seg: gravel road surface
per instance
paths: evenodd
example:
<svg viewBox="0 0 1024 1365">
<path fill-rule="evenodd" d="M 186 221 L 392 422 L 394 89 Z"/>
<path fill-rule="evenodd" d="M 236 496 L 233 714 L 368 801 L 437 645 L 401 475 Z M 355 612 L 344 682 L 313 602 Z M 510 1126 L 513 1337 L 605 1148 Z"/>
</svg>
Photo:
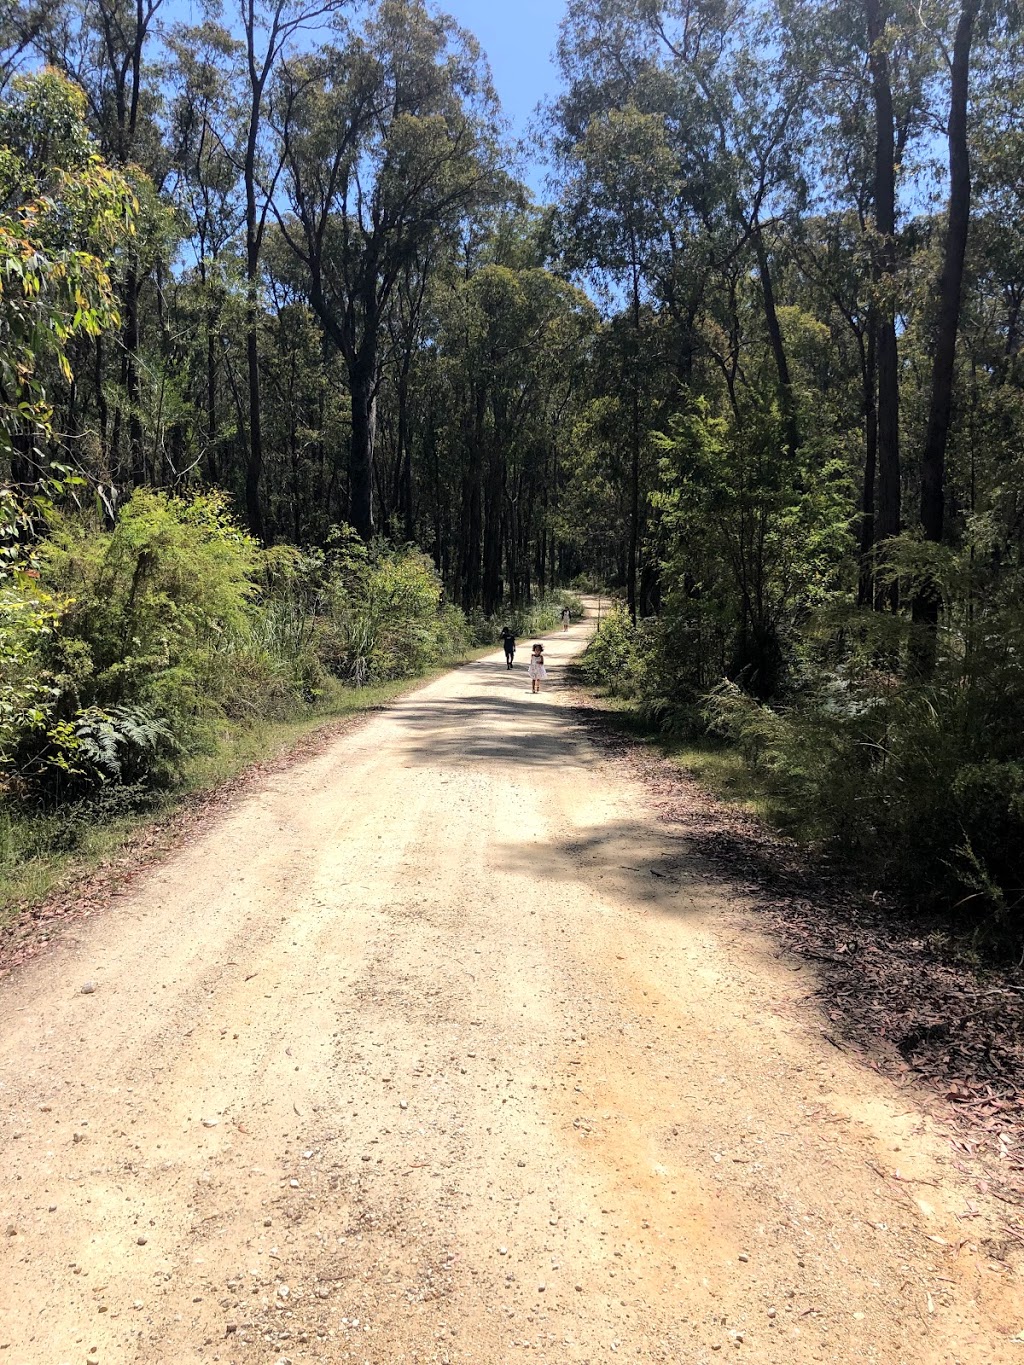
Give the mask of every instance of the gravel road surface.
<svg viewBox="0 0 1024 1365">
<path fill-rule="evenodd" d="M 0 1004 L 0 1365 L 152 1365 L 156 1362 L 444 1364 L 613 1361 L 991 1365 L 1024 1360 L 1024 1296 L 991 1208 L 953 1162 L 953 1147 L 908 1096 L 826 1040 L 806 976 L 784 961 L 658 819 L 645 789 L 591 744 L 569 705 L 563 666 L 584 643 L 593 620 L 546 642 L 551 681 L 539 697 L 530 696 L 524 643 L 512 674 L 498 653 L 430 683 L 265 783 L 4 984 Z"/>
</svg>

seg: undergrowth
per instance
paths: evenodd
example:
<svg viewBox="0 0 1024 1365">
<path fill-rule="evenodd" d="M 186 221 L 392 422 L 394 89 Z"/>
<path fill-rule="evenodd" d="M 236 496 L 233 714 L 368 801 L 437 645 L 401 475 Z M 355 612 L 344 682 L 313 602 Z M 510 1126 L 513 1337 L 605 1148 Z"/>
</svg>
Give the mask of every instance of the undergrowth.
<svg viewBox="0 0 1024 1365">
<path fill-rule="evenodd" d="M 605 622 L 581 663 L 582 676 L 640 731 L 724 798 L 737 802 L 810 847 L 824 851 L 856 880 L 933 923 L 943 923 L 954 938 L 982 954 L 1019 957 L 1024 940 L 1024 756 L 1016 697 L 1021 694 L 1018 613 L 1008 610 L 998 626 L 974 635 L 970 654 L 940 653 L 928 677 L 915 677 L 906 662 L 914 642 L 896 638 L 898 624 L 872 613 L 846 623 L 842 655 L 794 655 L 788 688 L 769 704 L 729 678 L 700 692 L 691 684 L 697 668 L 680 655 L 680 633 L 666 617 L 633 625 L 621 611 Z"/>
</svg>

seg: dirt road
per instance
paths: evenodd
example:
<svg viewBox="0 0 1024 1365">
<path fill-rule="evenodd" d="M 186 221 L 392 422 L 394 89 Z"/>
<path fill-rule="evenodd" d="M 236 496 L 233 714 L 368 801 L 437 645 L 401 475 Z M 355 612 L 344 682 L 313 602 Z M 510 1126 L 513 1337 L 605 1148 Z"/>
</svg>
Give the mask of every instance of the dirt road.
<svg viewBox="0 0 1024 1365">
<path fill-rule="evenodd" d="M 825 1041 L 802 974 L 775 958 L 650 810 L 644 790 L 610 767 L 575 724 L 559 679 L 587 628 L 549 641 L 552 684 L 539 698 L 495 655 L 433 682 L 267 784 L 4 986 L 0 1013 L 0 1365 L 169 1362 L 555 1362 L 640 1361 L 988 1365 L 1023 1360 L 1024 1298 L 976 1193 L 952 1167 L 950 1145 L 896 1089 Z"/>
</svg>

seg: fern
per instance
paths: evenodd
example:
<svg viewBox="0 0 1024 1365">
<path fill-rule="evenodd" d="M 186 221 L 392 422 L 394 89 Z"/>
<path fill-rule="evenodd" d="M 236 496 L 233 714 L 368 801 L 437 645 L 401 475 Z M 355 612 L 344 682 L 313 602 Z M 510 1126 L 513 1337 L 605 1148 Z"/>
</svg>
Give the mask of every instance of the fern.
<svg viewBox="0 0 1024 1365">
<path fill-rule="evenodd" d="M 79 713 L 73 727 L 79 762 L 90 768 L 98 782 L 134 783 L 150 778 L 161 756 L 176 751 L 177 745 L 170 725 L 147 708 L 140 706 L 114 706 L 107 708 L 94 707 Z"/>
</svg>

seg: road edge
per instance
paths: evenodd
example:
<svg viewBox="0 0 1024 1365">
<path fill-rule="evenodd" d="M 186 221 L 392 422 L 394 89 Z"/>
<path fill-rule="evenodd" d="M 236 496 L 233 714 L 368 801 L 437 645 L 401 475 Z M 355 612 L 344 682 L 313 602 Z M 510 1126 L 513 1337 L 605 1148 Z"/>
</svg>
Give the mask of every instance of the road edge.
<svg viewBox="0 0 1024 1365">
<path fill-rule="evenodd" d="M 385 701 L 375 699 L 342 715 L 309 716 L 310 725 L 275 751 L 270 740 L 265 754 L 245 762 L 238 772 L 209 786 L 169 794 L 166 802 L 151 813 L 141 813 L 125 835 L 97 865 L 71 860 L 65 875 L 42 897 L 23 903 L 0 928 L 0 987 L 25 965 L 36 960 L 58 943 L 65 930 L 92 917 L 127 892 L 133 883 L 185 846 L 191 837 L 210 830 L 210 822 L 222 819 L 271 775 L 284 772 L 319 755 L 334 742 L 402 702 L 417 691 L 496 652 L 493 644 L 472 650 L 465 658 L 418 675 Z"/>
<path fill-rule="evenodd" d="M 984 1081 L 926 1068 L 884 1036 L 869 1033 L 865 1026 L 874 987 L 864 968 L 889 950 L 896 978 L 908 963 L 931 966 L 935 980 L 944 975 L 946 993 L 968 1012 L 971 999 L 992 990 L 993 976 L 930 953 L 927 944 L 912 937 L 912 926 L 888 923 L 864 894 L 843 892 L 823 861 L 749 812 L 734 810 L 695 776 L 658 750 L 656 736 L 639 736 L 614 708 L 606 707 L 576 665 L 567 681 L 565 703 L 592 744 L 626 763 L 631 776 L 642 785 L 661 819 L 686 825 L 685 836 L 698 862 L 724 887 L 733 890 L 735 927 L 775 943 L 780 957 L 813 962 L 820 984 L 807 997 L 808 1006 L 819 1010 L 824 1039 L 914 1095 L 916 1103 L 948 1132 L 958 1157 L 1018 1212 L 1004 1227 L 1024 1250 L 1024 1084 L 1012 1093 L 997 1094 Z M 994 1015 L 978 1050 L 995 1045 L 1013 1033 L 1024 995 L 1024 986 L 1009 982 L 1001 1031 Z M 928 1046 L 928 1026 L 906 999 L 901 1017 L 908 1035 L 920 1034 L 920 1047 Z M 860 1016 L 838 1017 L 837 999 L 851 992 L 851 979 L 864 1009 Z M 734 850 L 754 832 L 764 840 L 758 857 L 737 859 Z M 693 805 L 700 806 L 700 818 L 693 818 Z M 943 1001 L 932 1002 L 938 1015 Z M 913 950 L 915 959 L 898 956 Z"/>
</svg>

